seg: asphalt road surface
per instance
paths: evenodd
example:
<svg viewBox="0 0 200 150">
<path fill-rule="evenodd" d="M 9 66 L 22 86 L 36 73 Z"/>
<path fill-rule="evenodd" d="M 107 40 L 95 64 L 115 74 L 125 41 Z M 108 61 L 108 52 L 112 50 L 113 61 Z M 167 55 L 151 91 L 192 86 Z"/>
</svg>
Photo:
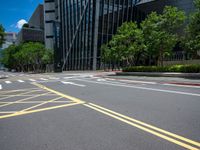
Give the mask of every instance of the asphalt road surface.
<svg viewBox="0 0 200 150">
<path fill-rule="evenodd" d="M 6 75 L 7 79 L 0 79 L 0 150 L 182 150 L 186 149 L 195 150 L 200 150 L 200 86 L 180 85 L 175 85 L 169 84 L 162 79 L 157 82 L 151 78 L 129 80 L 115 79 L 105 76 L 110 73 L 98 72 L 86 72 L 78 73 L 78 72 L 43 74 L 34 74 L 12 73 L 0 72 L 0 74 Z"/>
</svg>

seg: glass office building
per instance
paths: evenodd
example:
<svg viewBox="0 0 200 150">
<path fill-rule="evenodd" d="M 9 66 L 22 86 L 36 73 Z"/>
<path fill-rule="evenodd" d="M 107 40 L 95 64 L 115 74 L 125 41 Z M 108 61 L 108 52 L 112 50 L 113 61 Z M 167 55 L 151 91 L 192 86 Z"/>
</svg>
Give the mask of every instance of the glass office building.
<svg viewBox="0 0 200 150">
<path fill-rule="evenodd" d="M 53 33 L 54 40 L 55 58 L 55 68 L 62 70 L 95 70 L 101 68 L 101 53 L 100 49 L 101 45 L 109 41 L 116 32 L 118 27 L 122 25 L 123 22 L 130 21 L 135 21 L 139 23 L 145 18 L 146 14 L 150 13 L 153 10 L 158 11 L 155 9 L 162 10 L 165 5 L 170 5 L 177 6 L 181 5 L 181 7 L 188 9 L 192 8 L 192 0 L 45 0 L 46 2 L 55 2 L 55 17 Z"/>
</svg>

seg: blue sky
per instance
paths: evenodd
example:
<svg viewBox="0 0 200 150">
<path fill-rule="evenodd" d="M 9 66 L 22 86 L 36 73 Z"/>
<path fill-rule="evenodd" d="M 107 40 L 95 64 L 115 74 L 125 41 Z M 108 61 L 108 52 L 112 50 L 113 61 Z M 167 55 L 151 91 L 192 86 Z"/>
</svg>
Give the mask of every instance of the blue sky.
<svg viewBox="0 0 200 150">
<path fill-rule="evenodd" d="M 1 0 L 0 9 L 0 24 L 3 24 L 4 27 L 7 32 L 18 32 L 19 30 L 17 27 L 17 22 L 23 19 L 27 21 L 28 21 L 38 4 L 43 3 L 43 0 Z"/>
</svg>

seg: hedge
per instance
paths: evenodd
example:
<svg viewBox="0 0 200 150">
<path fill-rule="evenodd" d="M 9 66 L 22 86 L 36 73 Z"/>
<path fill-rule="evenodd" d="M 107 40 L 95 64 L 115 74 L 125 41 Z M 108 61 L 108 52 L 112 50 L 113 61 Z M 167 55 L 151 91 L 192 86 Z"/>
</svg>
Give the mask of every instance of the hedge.
<svg viewBox="0 0 200 150">
<path fill-rule="evenodd" d="M 198 65 L 175 65 L 162 67 L 160 66 L 136 66 L 123 68 L 123 72 L 174 72 L 189 73 L 200 73 L 200 64 L 196 64 Z"/>
</svg>

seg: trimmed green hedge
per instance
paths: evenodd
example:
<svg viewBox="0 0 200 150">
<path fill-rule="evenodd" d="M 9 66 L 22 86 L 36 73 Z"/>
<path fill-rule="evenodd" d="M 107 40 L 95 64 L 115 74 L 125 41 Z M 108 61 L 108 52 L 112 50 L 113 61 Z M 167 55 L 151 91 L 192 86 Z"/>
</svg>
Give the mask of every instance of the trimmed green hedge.
<svg viewBox="0 0 200 150">
<path fill-rule="evenodd" d="M 174 72 L 189 73 L 200 73 L 200 65 L 174 65 L 172 66 L 167 66 L 163 67 L 159 66 L 136 66 L 123 68 L 123 72 Z"/>
</svg>

